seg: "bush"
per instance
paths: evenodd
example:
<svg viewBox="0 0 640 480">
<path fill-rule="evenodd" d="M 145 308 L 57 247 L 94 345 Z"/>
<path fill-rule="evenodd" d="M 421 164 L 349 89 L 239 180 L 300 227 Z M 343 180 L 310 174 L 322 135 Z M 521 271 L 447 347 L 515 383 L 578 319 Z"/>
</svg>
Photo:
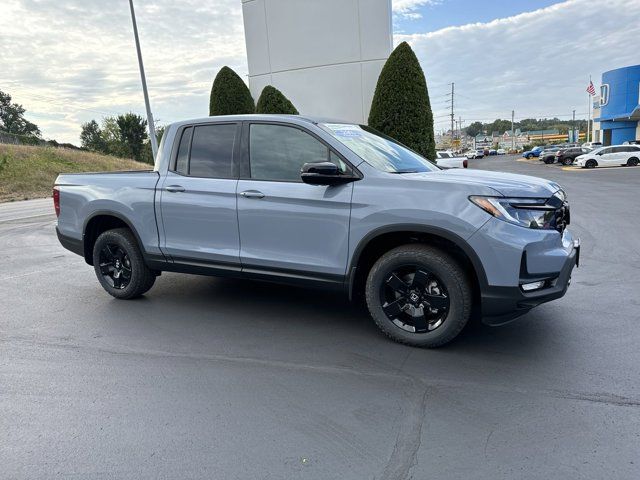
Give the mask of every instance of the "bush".
<svg viewBox="0 0 640 480">
<path fill-rule="evenodd" d="M 371 127 L 390 136 L 429 159 L 436 160 L 433 117 L 424 74 L 417 58 L 409 45 L 403 41 L 392 53 L 385 64 L 380 75 L 375 91 L 368 122 Z"/>
<path fill-rule="evenodd" d="M 284 114 L 299 115 L 298 111 L 289 99 L 276 88 L 268 84 L 263 90 L 256 104 L 256 113 L 263 114 Z"/>
<path fill-rule="evenodd" d="M 209 115 L 213 116 L 220 115 L 247 114 L 255 113 L 255 107 L 253 99 L 247 86 L 241 78 L 230 68 L 225 66 L 220 70 L 215 79 L 212 86 L 210 98 Z"/>
</svg>

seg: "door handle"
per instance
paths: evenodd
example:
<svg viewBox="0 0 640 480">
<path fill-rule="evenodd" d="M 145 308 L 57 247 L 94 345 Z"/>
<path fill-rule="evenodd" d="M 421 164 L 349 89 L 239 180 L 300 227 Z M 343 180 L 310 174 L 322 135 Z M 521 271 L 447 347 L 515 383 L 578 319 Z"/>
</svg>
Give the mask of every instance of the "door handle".
<svg viewBox="0 0 640 480">
<path fill-rule="evenodd" d="M 260 199 L 264 197 L 265 196 L 262 192 L 255 190 L 247 190 L 249 191 L 244 191 L 240 193 L 241 196 L 247 198 L 253 198 Z"/>
<path fill-rule="evenodd" d="M 169 192 L 175 193 L 176 192 L 184 192 L 185 190 L 185 188 L 179 185 L 172 185 L 165 187 L 165 190 Z"/>
</svg>

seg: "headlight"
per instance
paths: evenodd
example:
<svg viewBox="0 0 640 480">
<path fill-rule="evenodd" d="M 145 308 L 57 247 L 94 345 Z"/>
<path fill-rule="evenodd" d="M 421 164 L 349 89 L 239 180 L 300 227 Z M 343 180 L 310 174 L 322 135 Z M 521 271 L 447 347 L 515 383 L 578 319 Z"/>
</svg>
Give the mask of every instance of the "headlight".
<svg viewBox="0 0 640 480">
<path fill-rule="evenodd" d="M 516 198 L 493 197 L 477 196 L 470 196 L 469 199 L 476 205 L 495 217 L 501 220 L 528 228 L 537 229 L 555 229 L 555 216 L 556 207 L 547 203 L 546 199 Z"/>
</svg>

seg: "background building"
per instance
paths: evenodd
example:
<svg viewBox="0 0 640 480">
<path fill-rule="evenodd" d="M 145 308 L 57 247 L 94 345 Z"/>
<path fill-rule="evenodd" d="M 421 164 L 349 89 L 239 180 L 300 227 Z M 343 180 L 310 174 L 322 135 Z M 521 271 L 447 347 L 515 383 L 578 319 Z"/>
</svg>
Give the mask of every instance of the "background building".
<svg viewBox="0 0 640 480">
<path fill-rule="evenodd" d="M 605 72 L 602 76 L 599 111 L 594 109 L 594 141 L 600 141 L 605 145 L 611 145 L 620 144 L 626 141 L 636 140 L 640 139 L 640 65 L 634 65 Z"/>
<path fill-rule="evenodd" d="M 392 49 L 392 27 L 391 0 L 332 0 L 312 1 L 290 0 L 242 0 L 249 75 L 249 89 L 256 100 L 264 87 L 270 84 L 281 90 L 302 114 L 332 117 L 366 124 L 375 87 L 381 70 Z"/>
</svg>

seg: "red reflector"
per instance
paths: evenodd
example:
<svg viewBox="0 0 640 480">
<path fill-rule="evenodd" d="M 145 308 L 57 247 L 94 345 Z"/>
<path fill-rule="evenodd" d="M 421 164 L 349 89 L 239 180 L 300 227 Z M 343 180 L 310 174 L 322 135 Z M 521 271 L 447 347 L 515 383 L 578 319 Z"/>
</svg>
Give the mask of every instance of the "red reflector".
<svg viewBox="0 0 640 480">
<path fill-rule="evenodd" d="M 60 193 L 58 187 L 54 187 L 53 190 L 53 197 L 55 213 L 57 217 L 59 217 L 60 211 Z"/>
<path fill-rule="evenodd" d="M 463 168 L 467 168 L 468 166 L 468 160 L 464 159 L 466 160 L 463 160 Z"/>
</svg>

